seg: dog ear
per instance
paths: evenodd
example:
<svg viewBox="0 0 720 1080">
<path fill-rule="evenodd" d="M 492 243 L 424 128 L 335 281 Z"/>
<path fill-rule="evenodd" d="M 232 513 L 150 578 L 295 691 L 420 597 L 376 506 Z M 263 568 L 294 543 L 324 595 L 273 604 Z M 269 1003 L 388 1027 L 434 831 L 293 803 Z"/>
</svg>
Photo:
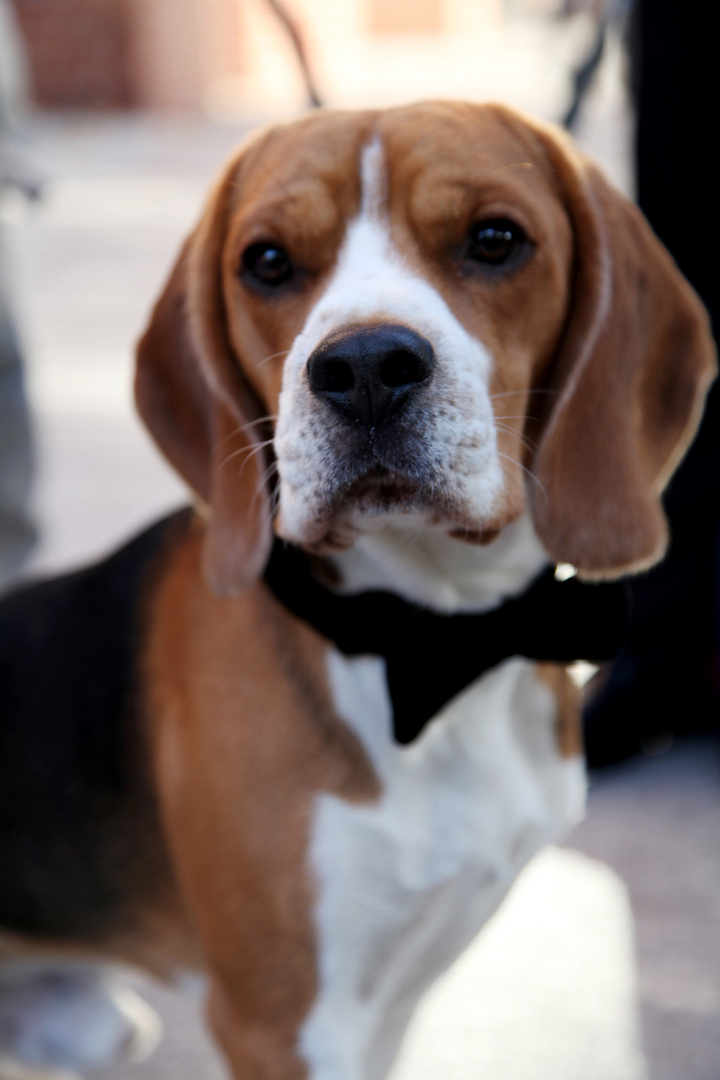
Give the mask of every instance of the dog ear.
<svg viewBox="0 0 720 1080">
<path fill-rule="evenodd" d="M 554 559 L 574 565 L 584 577 L 611 577 L 650 566 L 663 556 L 669 535 L 659 496 L 690 442 L 701 417 L 705 394 L 715 372 L 715 351 L 705 310 L 639 211 L 607 183 L 596 168 L 574 153 L 561 137 L 541 129 L 537 132 L 557 177 L 574 235 L 574 277 L 571 305 L 563 339 L 550 374 L 547 416 L 532 467 L 538 482 L 531 495 L 534 523 L 542 541 Z"/>
<path fill-rule="evenodd" d="M 246 380 L 229 343 L 222 285 L 222 252 L 235 166 L 230 167 L 215 191 L 198 228 L 184 246 L 137 349 L 135 392 L 137 409 L 163 453 L 199 497 L 208 515 L 203 567 L 211 587 L 220 594 L 238 593 L 261 575 L 268 557 L 272 538 L 270 496 L 264 481 L 266 462 L 257 421 L 264 411 Z"/>
</svg>

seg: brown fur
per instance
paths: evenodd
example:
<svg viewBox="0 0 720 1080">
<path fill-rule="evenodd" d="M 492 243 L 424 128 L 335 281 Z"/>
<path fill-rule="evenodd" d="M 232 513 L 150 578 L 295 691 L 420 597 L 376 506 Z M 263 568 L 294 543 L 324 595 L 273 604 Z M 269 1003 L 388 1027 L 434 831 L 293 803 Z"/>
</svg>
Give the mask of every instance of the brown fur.
<svg viewBox="0 0 720 1080">
<path fill-rule="evenodd" d="M 282 608 L 265 589 L 257 585 L 238 598 L 220 598 L 206 588 L 201 571 L 202 528 L 198 528 L 174 553 L 157 593 L 149 625 L 146 661 L 147 709 L 152 718 L 158 784 L 169 842 L 181 886 L 201 938 L 211 978 L 211 1020 L 237 1076 L 300 1077 L 304 1070 L 296 1055 L 297 1029 L 312 1004 L 316 983 L 311 881 L 307 849 L 314 797 L 323 790 L 353 801 L 374 799 L 378 784 L 359 742 L 332 713 L 325 673 L 325 642 Z"/>
<path fill-rule="evenodd" d="M 552 663 L 540 663 L 535 666 L 538 676 L 551 690 L 557 702 L 557 710 L 555 731 L 558 748 L 562 756 L 568 758 L 577 756 L 583 752 L 583 746 L 581 720 L 581 694 L 564 666 Z"/>
</svg>

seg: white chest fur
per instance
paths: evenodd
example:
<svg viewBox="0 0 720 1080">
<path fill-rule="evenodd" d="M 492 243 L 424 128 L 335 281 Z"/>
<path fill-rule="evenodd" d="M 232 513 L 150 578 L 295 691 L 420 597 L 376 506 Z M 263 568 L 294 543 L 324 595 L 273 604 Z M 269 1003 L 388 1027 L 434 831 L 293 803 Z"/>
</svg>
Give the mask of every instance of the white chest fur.
<svg viewBox="0 0 720 1080">
<path fill-rule="evenodd" d="M 382 794 L 376 803 L 359 807 L 327 794 L 317 798 L 311 853 L 312 867 L 317 884 L 316 924 L 320 991 L 300 1037 L 311 1080 L 382 1080 L 391 1065 L 410 1016 L 421 994 L 468 944 L 494 910 L 525 863 L 546 842 L 557 837 L 582 814 L 585 775 L 580 759 L 561 759 L 554 735 L 556 704 L 548 687 L 537 678 L 533 664 L 515 657 L 483 676 L 450 703 L 414 744 L 402 748 L 391 740 L 391 713 L 382 660 L 368 657 L 351 660 L 332 652 L 329 671 L 338 712 L 360 736 L 381 780 Z"/>
</svg>

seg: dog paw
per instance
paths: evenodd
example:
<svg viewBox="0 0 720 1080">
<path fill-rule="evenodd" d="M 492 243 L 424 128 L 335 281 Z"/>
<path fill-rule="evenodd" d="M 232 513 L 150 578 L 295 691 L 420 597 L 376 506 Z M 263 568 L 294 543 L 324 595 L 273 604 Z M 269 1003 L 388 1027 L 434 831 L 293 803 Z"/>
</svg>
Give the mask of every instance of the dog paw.
<svg viewBox="0 0 720 1080">
<path fill-rule="evenodd" d="M 119 1062 L 137 1062 L 149 1056 L 158 1044 L 162 1031 L 161 1022 L 154 1011 L 121 976 L 111 970 L 87 964 L 51 964 L 10 964 L 0 970 L 0 1077 L 4 1080 L 34 1080 L 41 1077 L 56 1080 L 76 1080 L 74 1073 Z M 41 1070 L 70 1070 L 70 1074 L 55 1071 L 48 1073 Z"/>
</svg>

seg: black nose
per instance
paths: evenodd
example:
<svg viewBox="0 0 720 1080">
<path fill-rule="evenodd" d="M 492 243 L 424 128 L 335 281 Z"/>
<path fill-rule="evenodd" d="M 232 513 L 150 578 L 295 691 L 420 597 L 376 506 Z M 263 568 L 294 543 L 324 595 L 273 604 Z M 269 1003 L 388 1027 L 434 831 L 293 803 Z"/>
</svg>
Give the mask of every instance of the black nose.
<svg viewBox="0 0 720 1080">
<path fill-rule="evenodd" d="M 397 325 L 382 325 L 343 331 L 328 338 L 312 353 L 307 364 L 309 383 L 313 393 L 326 400 L 350 419 L 372 429 L 396 413 L 416 390 L 430 379 L 434 365 L 434 352 L 429 342 L 409 328 Z"/>
</svg>

